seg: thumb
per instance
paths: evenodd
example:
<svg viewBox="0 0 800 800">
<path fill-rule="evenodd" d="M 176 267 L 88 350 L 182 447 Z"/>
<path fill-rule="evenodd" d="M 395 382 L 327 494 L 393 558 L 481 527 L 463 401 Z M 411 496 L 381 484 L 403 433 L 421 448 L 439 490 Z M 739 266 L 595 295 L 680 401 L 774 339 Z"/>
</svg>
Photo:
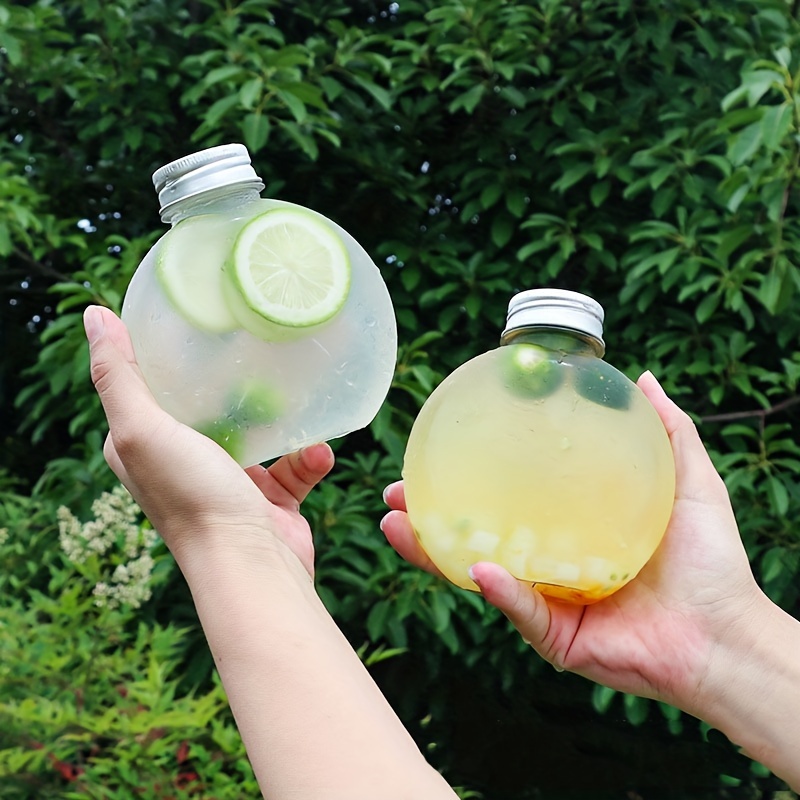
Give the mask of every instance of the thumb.
<svg viewBox="0 0 800 800">
<path fill-rule="evenodd" d="M 721 503 L 730 503 L 725 485 L 715 468 L 701 440 L 693 420 L 669 398 L 655 377 L 648 370 L 640 377 L 638 384 L 659 415 L 668 434 L 673 451 L 676 473 L 676 499 L 692 499 L 704 502 Z"/>
<path fill-rule="evenodd" d="M 109 309 L 98 306 L 90 306 L 85 310 L 83 319 L 90 350 L 91 379 L 99 395 L 111 428 L 115 429 L 123 425 L 137 407 L 144 406 L 144 413 L 149 413 L 156 404 L 137 365 L 130 337 L 122 321 Z"/>
</svg>

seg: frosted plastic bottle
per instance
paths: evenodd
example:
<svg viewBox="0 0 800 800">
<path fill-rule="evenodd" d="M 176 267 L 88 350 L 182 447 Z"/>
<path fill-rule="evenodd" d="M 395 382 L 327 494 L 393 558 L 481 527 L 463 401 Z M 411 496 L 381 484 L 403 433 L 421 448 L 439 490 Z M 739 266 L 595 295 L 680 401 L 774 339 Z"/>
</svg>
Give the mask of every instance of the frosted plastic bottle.
<svg viewBox="0 0 800 800">
<path fill-rule="evenodd" d="M 674 498 L 675 479 L 672 450 L 663 423 L 639 388 L 603 359 L 603 308 L 588 296 L 562 290 L 539 289 L 522 292 L 512 298 L 500 347 L 473 358 L 453 372 L 431 394 L 414 423 L 407 446 L 403 471 L 409 516 L 422 547 L 449 580 L 466 589 L 477 589 L 466 572 L 473 563 L 486 560 L 501 564 L 520 580 L 533 583 L 545 594 L 578 603 L 592 603 L 615 592 L 634 577 L 654 553 L 668 525 Z"/>
<path fill-rule="evenodd" d="M 217 440 L 242 466 L 259 463 L 316 442 L 330 440 L 370 424 L 385 398 L 395 370 L 397 343 L 395 316 L 389 294 L 378 269 L 360 245 L 342 228 L 314 211 L 304 210 L 333 229 L 345 245 L 351 266 L 350 290 L 341 310 L 322 325 L 285 331 L 256 316 L 240 299 L 225 272 L 208 267 L 226 262 L 237 235 L 247 221 L 271 208 L 297 206 L 259 196 L 264 185 L 255 172 L 245 146 L 234 144 L 210 148 L 167 164 L 154 173 L 153 180 L 161 205 L 161 219 L 172 226 L 145 257 L 132 278 L 124 299 L 122 317 L 130 332 L 138 363 L 158 403 L 176 418 Z M 190 301 L 177 304 L 168 294 L 158 266 L 167 258 L 198 266 L 198 286 L 192 286 Z M 210 272 L 217 276 L 214 281 L 202 283 Z"/>
</svg>

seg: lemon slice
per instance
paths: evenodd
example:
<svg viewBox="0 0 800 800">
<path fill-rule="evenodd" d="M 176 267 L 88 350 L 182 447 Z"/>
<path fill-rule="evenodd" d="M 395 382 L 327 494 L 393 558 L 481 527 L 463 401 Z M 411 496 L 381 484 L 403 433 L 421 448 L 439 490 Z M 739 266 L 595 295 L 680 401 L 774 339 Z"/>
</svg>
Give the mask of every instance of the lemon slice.
<svg viewBox="0 0 800 800">
<path fill-rule="evenodd" d="M 184 219 L 164 235 L 157 247 L 155 273 L 164 294 L 182 318 L 199 330 L 215 333 L 225 333 L 241 327 L 223 297 L 223 266 L 232 246 L 233 237 L 228 224 L 213 215 L 202 215 Z"/>
<path fill-rule="evenodd" d="M 252 219 L 241 230 L 233 247 L 231 278 L 247 307 L 268 322 L 287 327 L 305 327 L 317 325 L 330 319 L 343 307 L 349 291 L 351 271 L 350 260 L 345 245 L 335 230 L 320 217 L 303 209 L 281 207 L 266 212 Z"/>
</svg>

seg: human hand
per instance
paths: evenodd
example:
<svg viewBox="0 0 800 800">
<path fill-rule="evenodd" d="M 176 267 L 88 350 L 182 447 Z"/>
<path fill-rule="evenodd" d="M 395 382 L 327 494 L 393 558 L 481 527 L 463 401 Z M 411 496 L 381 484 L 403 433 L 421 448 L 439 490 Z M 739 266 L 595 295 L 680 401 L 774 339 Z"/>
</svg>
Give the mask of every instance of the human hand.
<svg viewBox="0 0 800 800">
<path fill-rule="evenodd" d="M 246 558 L 256 557 L 279 540 L 295 555 L 304 569 L 313 576 L 314 551 L 310 528 L 298 509 L 310 490 L 333 467 L 333 455 L 328 444 L 317 444 L 281 458 L 267 469 L 257 465 L 244 470 L 215 442 L 177 421 L 158 406 L 138 369 L 129 335 L 122 321 L 108 309 L 90 306 L 85 313 L 84 324 L 90 344 L 91 375 L 110 425 L 104 448 L 105 459 L 122 483 L 126 486 L 178 560 L 187 559 L 205 547 L 234 549 Z"/>
<path fill-rule="evenodd" d="M 558 669 L 568 669 L 617 690 L 657 698 L 693 711 L 694 698 L 709 670 L 717 644 L 754 616 L 748 612 L 763 596 L 755 583 L 723 482 L 712 465 L 691 419 L 668 398 L 652 375 L 646 372 L 638 383 L 659 414 L 669 434 L 676 461 L 676 499 L 668 529 L 657 553 L 634 580 L 610 597 L 590 606 L 578 606 L 543 596 L 528 584 L 517 580 L 499 565 L 483 561 L 472 566 L 471 575 L 485 598 L 503 612 L 532 647 Z M 391 509 L 381 526 L 390 544 L 409 562 L 438 575 L 436 568 L 419 545 L 406 513 L 402 481 L 389 485 L 384 496 Z"/>
</svg>

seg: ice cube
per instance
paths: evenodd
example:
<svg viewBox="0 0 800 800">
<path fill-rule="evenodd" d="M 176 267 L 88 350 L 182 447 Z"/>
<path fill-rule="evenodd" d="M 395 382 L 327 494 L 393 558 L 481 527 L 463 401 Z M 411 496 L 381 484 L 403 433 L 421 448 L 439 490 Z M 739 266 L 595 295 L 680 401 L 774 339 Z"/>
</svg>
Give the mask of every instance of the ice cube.
<svg viewBox="0 0 800 800">
<path fill-rule="evenodd" d="M 485 530 L 475 529 L 464 544 L 467 548 L 487 557 L 493 557 L 500 541 L 500 537 L 496 534 Z"/>
<path fill-rule="evenodd" d="M 562 561 L 548 557 L 534 557 L 528 560 L 530 574 L 535 575 L 535 580 L 544 583 L 567 584 L 572 585 L 578 582 L 582 574 L 580 568 L 576 563 Z"/>
</svg>

